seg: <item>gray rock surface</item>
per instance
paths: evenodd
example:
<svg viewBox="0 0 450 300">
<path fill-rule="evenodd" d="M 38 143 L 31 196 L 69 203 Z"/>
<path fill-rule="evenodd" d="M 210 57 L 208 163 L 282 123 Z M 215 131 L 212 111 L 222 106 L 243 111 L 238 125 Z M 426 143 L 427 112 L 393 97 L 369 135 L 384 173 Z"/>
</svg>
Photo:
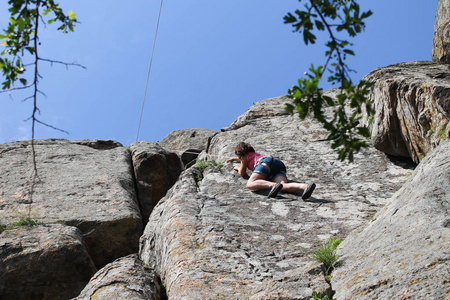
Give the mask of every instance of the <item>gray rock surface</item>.
<svg viewBox="0 0 450 300">
<path fill-rule="evenodd" d="M 169 188 L 173 186 L 182 170 L 183 166 L 179 157 L 176 153 L 168 151 L 164 149 L 156 143 L 146 142 L 134 142 L 130 147 L 132 157 L 134 173 L 136 181 L 137 192 L 144 224 L 146 224 L 151 212 L 160 199 L 165 196 Z"/>
<path fill-rule="evenodd" d="M 194 128 L 192 129 L 183 129 L 172 132 L 169 134 L 162 140 L 158 142 L 162 147 L 170 150 L 175 151 L 180 155 L 185 166 L 197 158 L 198 154 L 207 149 L 209 139 L 218 132 L 213 130 L 208 129 L 198 128 Z"/>
<path fill-rule="evenodd" d="M 130 152 L 117 142 L 92 140 L 78 141 L 56 140 L 38 140 L 36 144 L 36 156 L 39 179 L 34 189 L 31 217 L 46 223 L 54 223 L 58 222 L 77 227 L 82 232 L 89 254 L 98 268 L 120 257 L 137 252 L 139 239 L 143 227 L 136 196 Z M 0 223 L 7 224 L 13 223 L 23 214 L 27 214 L 29 209 L 31 178 L 33 168 L 30 142 L 17 142 L 15 143 L 0 144 Z"/>
<path fill-rule="evenodd" d="M 432 57 L 435 62 L 450 64 L 450 0 L 439 0 L 438 3 L 435 23 L 434 27 L 435 31 L 434 35 Z"/>
<path fill-rule="evenodd" d="M 406 183 L 394 196 L 383 209 L 376 214 L 372 222 L 361 232 L 352 233 L 339 247 L 339 252 L 343 255 L 342 262 L 335 270 L 332 280 L 333 288 L 337 291 L 336 298 L 341 300 L 348 299 L 450 299 L 450 293 L 450 154 L 450 142 L 446 141 L 423 159 Z"/>
<path fill-rule="evenodd" d="M 77 228 L 58 224 L 27 227 L 23 226 L 15 229 L 3 231 L 0 235 L 0 296 L 1 300 L 32 299 L 69 299 L 79 294 L 90 278 L 96 271 L 83 242 L 82 234 Z"/>
<path fill-rule="evenodd" d="M 146 268 L 138 258 L 136 253 L 119 259 L 107 265 L 97 272 L 76 299 L 79 300 L 102 299 L 139 300 L 137 299 L 148 300 L 160 300 L 160 287 L 153 270 Z"/>
<path fill-rule="evenodd" d="M 392 155 L 410 157 L 417 163 L 431 150 L 444 140 L 450 138 L 450 65 L 439 64 L 431 62 L 412 62 L 398 64 L 376 69 L 362 79 L 376 83 L 369 98 L 374 102 L 376 113 L 372 126 L 372 140 L 375 148 Z"/>
<path fill-rule="evenodd" d="M 204 171 L 203 181 L 196 183 L 191 169 L 184 171 L 179 180 L 154 209 L 141 239 L 140 256 L 144 262 L 159 270 L 166 285 L 169 299 L 309 299 L 313 290 L 322 291 L 329 289 L 319 265 L 311 262 L 308 255 L 319 242 L 332 236 L 344 238 L 352 231 L 367 222 L 403 184 L 411 172 L 408 165 L 395 164 L 382 153 L 372 148 L 367 149 L 356 155 L 354 164 L 336 161 L 337 154 L 331 150 L 330 143 L 324 140 L 328 134 L 312 119 L 302 121 L 296 116 L 287 115 L 283 110 L 287 97 L 279 97 L 258 102 L 232 124 L 212 139 L 207 153 L 202 156 L 223 162 L 234 155 L 234 148 L 239 141 L 246 141 L 253 145 L 258 152 L 279 157 L 287 164 L 289 179 L 301 182 L 317 182 L 317 189 L 309 201 L 303 201 L 299 194 L 284 193 L 273 199 L 266 199 L 267 191 L 255 193 L 245 189 L 246 180 L 236 175 L 230 163 L 221 169 L 209 168 Z"/>
</svg>

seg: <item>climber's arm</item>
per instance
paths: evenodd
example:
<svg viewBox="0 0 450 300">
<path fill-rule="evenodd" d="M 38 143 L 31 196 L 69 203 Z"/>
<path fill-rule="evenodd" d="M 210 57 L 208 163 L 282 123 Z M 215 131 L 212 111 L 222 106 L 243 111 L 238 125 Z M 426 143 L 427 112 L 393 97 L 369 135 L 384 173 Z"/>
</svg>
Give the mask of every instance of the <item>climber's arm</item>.
<svg viewBox="0 0 450 300">
<path fill-rule="evenodd" d="M 239 175 L 243 177 L 247 175 L 247 156 L 240 158 L 239 157 L 240 165 L 234 167 L 234 169 L 238 171 Z"/>
<path fill-rule="evenodd" d="M 236 161 L 240 161 L 239 157 L 234 157 L 229 159 L 225 162 L 228 163 Z"/>
<path fill-rule="evenodd" d="M 226 161 L 226 163 L 234 162 L 235 161 L 239 161 L 240 163 L 240 165 L 238 165 L 234 166 L 234 170 L 238 171 L 239 175 L 244 177 L 245 176 L 247 175 L 247 156 L 246 156 L 242 158 L 236 157 L 231 158 Z"/>
</svg>

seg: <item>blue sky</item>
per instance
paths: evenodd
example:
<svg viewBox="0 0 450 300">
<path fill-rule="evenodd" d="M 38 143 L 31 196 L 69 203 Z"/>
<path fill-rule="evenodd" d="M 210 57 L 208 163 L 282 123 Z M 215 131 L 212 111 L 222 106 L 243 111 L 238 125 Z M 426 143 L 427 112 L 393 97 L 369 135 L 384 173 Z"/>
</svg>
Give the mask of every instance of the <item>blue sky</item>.
<svg viewBox="0 0 450 300">
<path fill-rule="evenodd" d="M 311 46 L 304 46 L 301 35 L 293 32 L 290 25 L 283 24 L 283 16 L 304 5 L 296 0 L 237 0 L 219 1 L 203 0 L 181 1 L 165 0 L 163 7 L 140 133 L 139 140 L 159 141 L 172 131 L 187 128 L 206 128 L 217 130 L 227 126 L 255 102 L 284 94 L 310 66 L 324 64 L 324 39 Z M 66 35 L 56 31 L 55 26 L 49 25 L 41 33 L 40 57 L 83 64 L 87 69 L 40 63 L 40 73 L 43 77 L 38 85 L 45 94 L 38 101 L 42 121 L 70 132 L 66 134 L 43 126 L 36 126 L 36 138 L 97 139 L 117 140 L 126 146 L 135 141 L 145 89 L 160 0 L 101 1 L 81 0 L 76 1 L 58 0 L 65 12 L 72 10 L 80 22 L 75 28 L 75 32 Z M 362 9 L 371 9 L 375 14 L 367 20 L 367 30 L 354 40 L 356 56 L 347 61 L 356 72 L 351 78 L 356 82 L 375 68 L 406 61 L 431 60 L 432 43 L 437 0 L 361 0 Z M 31 121 L 24 122 L 32 113 L 32 103 L 21 101 L 32 92 L 0 93 L 0 143 L 31 138 Z M 6 28 L 8 16 L 7 1 L 0 1 L 0 28 Z"/>
</svg>

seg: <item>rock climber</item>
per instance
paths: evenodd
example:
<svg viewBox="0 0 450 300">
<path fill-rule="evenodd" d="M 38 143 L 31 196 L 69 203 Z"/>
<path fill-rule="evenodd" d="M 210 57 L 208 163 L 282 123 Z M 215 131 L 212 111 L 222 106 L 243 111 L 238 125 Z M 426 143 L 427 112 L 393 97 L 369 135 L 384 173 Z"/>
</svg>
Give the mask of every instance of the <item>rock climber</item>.
<svg viewBox="0 0 450 300">
<path fill-rule="evenodd" d="M 288 182 L 286 175 L 286 168 L 283 162 L 276 158 L 269 156 L 264 156 L 256 152 L 250 144 L 241 141 L 237 146 L 235 150 L 236 157 L 231 158 L 226 161 L 228 163 L 235 161 L 239 161 L 241 165 L 237 165 L 233 168 L 244 178 L 247 174 L 247 168 L 253 171 L 247 182 L 247 188 L 253 191 L 263 189 L 270 189 L 268 197 L 276 197 L 279 192 L 294 192 L 303 191 L 302 199 L 306 199 L 310 197 L 316 187 L 316 183 L 304 184 L 293 182 Z"/>
</svg>

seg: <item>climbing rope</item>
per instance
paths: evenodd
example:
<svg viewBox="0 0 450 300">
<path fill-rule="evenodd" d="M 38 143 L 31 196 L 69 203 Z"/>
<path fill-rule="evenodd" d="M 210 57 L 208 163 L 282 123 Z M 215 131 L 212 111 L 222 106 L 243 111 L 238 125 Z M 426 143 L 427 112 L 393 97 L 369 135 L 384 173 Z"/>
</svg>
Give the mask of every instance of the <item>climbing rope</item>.
<svg viewBox="0 0 450 300">
<path fill-rule="evenodd" d="M 155 48 L 158 32 L 161 15 L 163 4 L 163 0 L 161 0 L 160 6 L 155 34 L 153 44 L 150 62 L 149 66 L 148 73 L 145 90 L 143 100 L 140 116 L 138 128 L 136 137 L 136 141 L 138 141 L 140 130 L 142 119 L 145 104 L 146 100 L 146 97 L 148 86 L 151 70 L 153 59 Z"/>
</svg>

